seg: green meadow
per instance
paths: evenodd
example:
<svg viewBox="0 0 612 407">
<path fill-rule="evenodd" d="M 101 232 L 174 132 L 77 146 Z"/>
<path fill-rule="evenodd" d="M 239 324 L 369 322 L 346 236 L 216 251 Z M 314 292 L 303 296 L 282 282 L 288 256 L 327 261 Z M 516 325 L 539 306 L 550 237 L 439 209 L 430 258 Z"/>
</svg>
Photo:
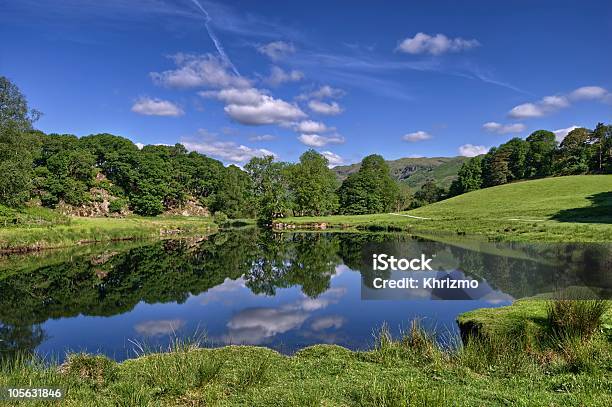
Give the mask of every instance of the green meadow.
<svg viewBox="0 0 612 407">
<path fill-rule="evenodd" d="M 430 232 L 480 236 L 493 240 L 572 242 L 612 242 L 612 175 L 581 175 L 540 179 L 520 182 L 482 189 L 464 194 L 410 211 L 384 214 L 313 217 L 291 217 L 278 221 L 298 227 L 313 227 L 317 224 L 325 223 L 327 228 L 395 229 L 413 232 Z"/>
<path fill-rule="evenodd" d="M 31 208 L 5 216 L 5 220 L 10 219 L 7 223 L 7 227 L 0 227 L 0 252 L 10 252 L 31 251 L 55 248 L 62 248 L 81 244 L 169 237 L 180 235 L 185 236 L 192 234 L 206 234 L 216 230 L 217 226 L 210 217 L 198 217 L 162 216 L 150 218 L 135 216 L 124 218 L 100 218 L 66 217 L 44 208 Z"/>
</svg>

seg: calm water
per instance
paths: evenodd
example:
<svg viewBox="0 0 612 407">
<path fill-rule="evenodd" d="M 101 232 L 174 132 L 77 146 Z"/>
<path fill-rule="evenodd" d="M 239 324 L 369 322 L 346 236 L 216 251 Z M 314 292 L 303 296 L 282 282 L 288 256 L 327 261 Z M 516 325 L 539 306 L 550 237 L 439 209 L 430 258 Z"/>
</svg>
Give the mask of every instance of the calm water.
<svg viewBox="0 0 612 407">
<path fill-rule="evenodd" d="M 456 319 L 460 313 L 477 308 L 508 305 L 515 299 L 549 293 L 564 287 L 587 286 L 599 294 L 610 293 L 611 245 L 534 245 L 483 243 L 461 240 L 443 242 L 396 234 L 310 233 L 280 234 L 254 229 L 239 231 L 225 231 L 204 239 L 171 240 L 108 246 L 92 246 L 69 251 L 0 258 L 0 353 L 9 356 L 17 351 L 34 351 L 47 357 L 63 358 L 66 351 L 100 352 L 117 359 L 135 356 L 135 349 L 142 344 L 153 348 L 166 346 L 171 339 L 205 335 L 210 346 L 238 343 L 264 345 L 288 353 L 314 343 L 335 343 L 354 349 L 365 349 L 372 345 L 374 333 L 385 321 L 396 334 L 416 318 L 445 338 L 457 332 Z M 424 254 L 433 258 L 433 266 L 438 276 L 467 277 L 479 280 L 481 288 L 469 295 L 458 291 L 432 290 L 401 291 L 401 295 L 383 294 L 371 288 L 372 278 L 394 276 L 388 272 L 372 271 L 373 253 L 385 253 L 399 257 L 417 257 Z M 363 300 L 361 296 L 384 299 Z"/>
</svg>

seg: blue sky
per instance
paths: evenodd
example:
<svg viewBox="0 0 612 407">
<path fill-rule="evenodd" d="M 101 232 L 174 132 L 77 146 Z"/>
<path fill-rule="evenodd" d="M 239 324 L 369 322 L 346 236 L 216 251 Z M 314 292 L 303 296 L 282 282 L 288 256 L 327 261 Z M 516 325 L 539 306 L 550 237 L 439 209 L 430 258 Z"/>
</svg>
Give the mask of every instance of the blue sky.
<svg viewBox="0 0 612 407">
<path fill-rule="evenodd" d="M 558 130 L 559 140 L 571 126 L 593 127 L 598 121 L 612 122 L 612 24 L 612 4 L 608 1 L 447 1 L 415 2 L 319 1 L 298 2 L 262 1 L 133 0 L 75 1 L 0 0 L 0 74 L 10 77 L 25 93 L 31 105 L 45 113 L 37 125 L 42 131 L 80 135 L 105 132 L 124 136 L 142 144 L 183 142 L 190 149 L 200 151 L 228 163 L 242 164 L 252 156 L 273 153 L 281 160 L 294 161 L 309 147 L 325 153 L 333 164 L 355 162 L 374 152 L 390 159 L 411 156 L 448 156 L 477 154 L 514 136 L 522 137 L 539 128 Z"/>
</svg>

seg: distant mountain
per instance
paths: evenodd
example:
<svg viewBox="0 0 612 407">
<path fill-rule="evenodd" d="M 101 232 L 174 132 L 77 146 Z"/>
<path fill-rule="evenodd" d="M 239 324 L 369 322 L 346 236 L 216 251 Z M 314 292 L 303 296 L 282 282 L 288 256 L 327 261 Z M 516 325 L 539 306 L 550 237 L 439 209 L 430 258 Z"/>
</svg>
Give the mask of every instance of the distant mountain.
<svg viewBox="0 0 612 407">
<path fill-rule="evenodd" d="M 390 168 L 392 176 L 398 180 L 407 183 L 411 188 L 416 189 L 420 188 L 428 179 L 433 179 L 441 187 L 448 188 L 453 180 L 457 178 L 457 174 L 461 166 L 469 157 L 456 156 L 458 157 L 433 157 L 411 158 L 402 158 L 395 160 L 390 160 L 386 161 Z M 338 166 L 333 168 L 340 180 L 344 180 L 349 174 L 359 171 L 360 163 L 343 166 Z"/>
</svg>

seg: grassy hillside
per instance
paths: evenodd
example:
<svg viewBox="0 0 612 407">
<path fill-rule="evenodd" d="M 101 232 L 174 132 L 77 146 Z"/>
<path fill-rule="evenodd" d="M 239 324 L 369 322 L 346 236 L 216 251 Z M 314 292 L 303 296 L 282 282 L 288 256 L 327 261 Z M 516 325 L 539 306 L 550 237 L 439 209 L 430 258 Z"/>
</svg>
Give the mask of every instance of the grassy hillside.
<svg viewBox="0 0 612 407">
<path fill-rule="evenodd" d="M 326 227 L 389 227 L 416 232 L 449 232 L 455 234 L 477 234 L 495 240 L 612 242 L 612 175 L 584 175 L 552 178 L 520 182 L 479 190 L 399 214 L 383 214 L 352 216 L 334 216 L 319 218 L 289 218 L 282 222 L 292 224 L 310 225 L 314 223 L 326 223 Z"/>
<path fill-rule="evenodd" d="M 411 188 L 418 189 L 427 179 L 433 179 L 437 181 L 440 186 L 447 188 L 456 177 L 461 164 L 467 160 L 467 157 L 423 157 L 419 158 L 403 158 L 396 160 L 390 160 L 386 161 L 389 166 L 392 176 L 397 180 L 406 182 Z M 350 165 L 334 167 L 333 169 L 341 180 L 345 179 L 350 174 L 358 171 L 360 167 L 359 163 Z"/>
</svg>

